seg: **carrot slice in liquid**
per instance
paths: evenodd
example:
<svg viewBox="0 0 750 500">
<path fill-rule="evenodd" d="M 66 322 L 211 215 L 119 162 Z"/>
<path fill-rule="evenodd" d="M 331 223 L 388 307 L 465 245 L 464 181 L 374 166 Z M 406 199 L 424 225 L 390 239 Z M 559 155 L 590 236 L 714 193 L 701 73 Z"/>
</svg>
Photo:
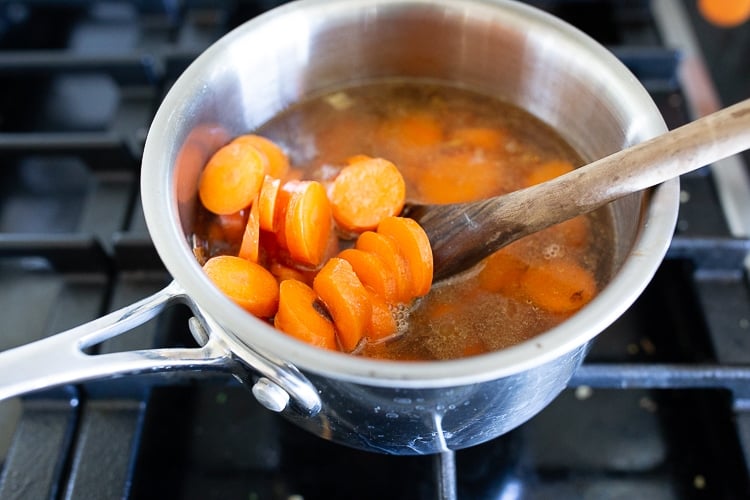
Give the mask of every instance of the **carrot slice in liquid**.
<svg viewBox="0 0 750 500">
<path fill-rule="evenodd" d="M 332 224 L 331 207 L 324 186 L 316 181 L 300 181 L 300 189 L 295 192 L 289 200 L 286 210 L 284 229 L 286 245 L 292 258 L 303 263 L 316 266 L 321 263 L 329 246 L 332 233 Z"/>
<path fill-rule="evenodd" d="M 278 329 L 309 344 L 333 350 L 337 350 L 335 331 L 333 323 L 326 315 L 323 306 L 314 290 L 304 283 L 293 279 L 287 279 L 280 284 L 279 293 L 279 307 L 274 319 L 274 326 Z"/>
<path fill-rule="evenodd" d="M 434 114 L 425 112 L 416 112 L 405 115 L 392 117 L 381 126 L 380 134 L 385 137 L 396 141 L 400 144 L 406 147 L 425 147 L 434 146 L 444 141 L 444 135 L 442 127 L 440 123 Z"/>
<path fill-rule="evenodd" d="M 314 278 L 313 289 L 324 303 L 331 314 L 337 333 L 340 344 L 345 351 L 350 352 L 358 345 L 370 323 L 372 314 L 372 304 L 368 293 L 349 263 L 343 259 L 334 257 L 327 262 Z"/>
<path fill-rule="evenodd" d="M 282 180 L 266 175 L 263 182 L 260 190 L 258 203 L 259 205 L 259 218 L 260 228 L 264 230 L 274 232 L 277 228 L 276 210 L 278 195 Z"/>
<path fill-rule="evenodd" d="M 377 232 L 393 239 L 399 252 L 406 262 L 409 270 L 412 293 L 416 298 L 427 294 L 431 288 L 433 276 L 433 257 L 429 239 L 420 225 L 412 219 L 392 216 L 382 220 L 377 228 Z"/>
<path fill-rule="evenodd" d="M 399 252 L 395 242 L 392 238 L 373 231 L 366 231 L 359 236 L 355 244 L 355 248 L 366 252 L 370 252 L 377 256 L 382 260 L 390 274 L 395 277 L 396 287 L 396 303 L 405 303 L 410 301 L 413 297 L 408 266 L 406 262 Z"/>
<path fill-rule="evenodd" d="M 595 294 L 597 289 L 596 282 L 591 273 L 573 261 L 561 259 L 554 259 L 529 268 L 521 278 L 521 287 L 524 292 L 534 304 L 548 311 L 556 313 L 568 313 L 575 312 L 589 302 Z"/>
<path fill-rule="evenodd" d="M 254 147 L 261 152 L 264 158 L 264 173 L 276 178 L 284 178 L 288 172 L 290 168 L 288 157 L 276 143 L 265 137 L 254 134 L 245 134 L 235 138 L 232 142 L 249 145 Z"/>
<path fill-rule="evenodd" d="M 199 197 L 205 208 L 216 214 L 229 214 L 237 212 L 247 207 L 258 194 L 263 180 L 263 161 L 261 153 L 252 146 L 234 143 L 230 143 L 216 151 L 209 160 L 199 179 Z"/>
<path fill-rule="evenodd" d="M 211 280 L 221 291 L 242 308 L 259 317 L 266 318 L 273 316 L 278 305 L 279 286 L 274 276 L 267 270 L 258 264 L 236 256 L 223 255 L 210 258 L 204 265 L 203 269 Z"/>
<path fill-rule="evenodd" d="M 387 269 L 385 264 L 379 256 L 374 253 L 354 248 L 350 248 L 342 251 L 337 256 L 349 262 L 362 283 L 379 295 L 389 304 L 395 304 L 398 298 L 397 293 L 396 277 Z"/>
<path fill-rule="evenodd" d="M 507 296 L 514 297 L 518 296 L 521 278 L 529 266 L 519 257 L 510 252 L 501 250 L 494 253 L 484 261 L 484 266 L 478 274 L 477 279 L 479 286 L 483 289 L 488 291 L 500 293 Z"/>
<path fill-rule="evenodd" d="M 572 171 L 574 169 L 573 165 L 569 162 L 561 160 L 552 160 L 535 167 L 526 177 L 526 184 L 529 186 L 542 183 Z"/>
<path fill-rule="evenodd" d="M 450 143 L 455 142 L 459 145 L 464 146 L 469 146 L 482 149 L 487 151 L 491 151 L 497 149 L 502 146 L 505 140 L 505 134 L 497 129 L 485 127 L 465 127 L 453 131 L 450 136 Z"/>
<path fill-rule="evenodd" d="M 277 241 L 280 246 L 285 249 L 287 248 L 286 233 L 286 218 L 291 199 L 295 194 L 303 188 L 302 181 L 296 180 L 291 180 L 282 184 L 277 194 L 276 206 L 274 212 L 275 221 L 272 225 L 276 228 L 274 232 Z"/>
<path fill-rule="evenodd" d="M 394 164 L 381 158 L 374 158 L 357 161 L 344 167 L 332 183 L 330 189 L 330 197 L 334 219 L 345 230 L 355 232 L 375 229 L 380 221 L 385 217 L 401 213 L 405 200 L 405 180 Z"/>
<path fill-rule="evenodd" d="M 389 306 L 382 296 L 371 289 L 366 287 L 372 307 L 372 311 L 369 324 L 366 330 L 366 337 L 371 341 L 376 342 L 391 337 L 397 333 L 397 323 Z"/>
<path fill-rule="evenodd" d="M 260 239 L 260 223 L 258 198 L 257 196 L 250 208 L 241 243 L 238 256 L 257 263 L 259 259 Z"/>
</svg>

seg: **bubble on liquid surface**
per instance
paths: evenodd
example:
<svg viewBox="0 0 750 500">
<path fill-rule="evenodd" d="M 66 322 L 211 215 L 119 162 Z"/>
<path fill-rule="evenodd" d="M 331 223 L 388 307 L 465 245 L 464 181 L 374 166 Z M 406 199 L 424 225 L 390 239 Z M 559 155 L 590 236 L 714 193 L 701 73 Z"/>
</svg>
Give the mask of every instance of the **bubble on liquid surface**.
<svg viewBox="0 0 750 500">
<path fill-rule="evenodd" d="M 557 243 L 553 243 L 546 246 L 542 251 L 542 255 L 544 259 L 551 260 L 557 258 L 563 257 L 565 252 L 563 248 Z"/>
</svg>

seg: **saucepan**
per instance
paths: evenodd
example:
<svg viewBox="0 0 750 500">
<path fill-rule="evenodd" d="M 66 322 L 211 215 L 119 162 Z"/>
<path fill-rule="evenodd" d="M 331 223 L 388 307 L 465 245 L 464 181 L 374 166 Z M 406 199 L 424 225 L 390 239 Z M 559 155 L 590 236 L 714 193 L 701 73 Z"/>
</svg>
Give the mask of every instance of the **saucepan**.
<svg viewBox="0 0 750 500">
<path fill-rule="evenodd" d="M 177 370 L 228 371 L 246 384 L 260 403 L 319 436 L 354 448 L 393 454 L 428 454 L 460 449 L 490 440 L 522 424 L 547 406 L 565 387 L 587 353 L 591 342 L 633 303 L 654 275 L 671 241 L 678 211 L 679 183 L 676 179 L 611 203 L 614 226 L 613 276 L 595 299 L 562 324 L 524 343 L 496 352 L 449 361 L 405 362 L 375 360 L 315 348 L 281 333 L 237 307 L 211 284 L 195 259 L 189 241 L 199 173 L 208 156 L 235 135 L 251 131 L 303 98 L 355 82 L 397 77 L 438 80 L 484 92 L 525 109 L 557 130 L 585 161 L 591 161 L 667 131 L 663 119 L 646 90 L 616 57 L 589 37 L 555 17 L 527 5 L 503 0 L 303 0 L 283 5 L 245 23 L 218 40 L 188 67 L 167 93 L 151 124 L 142 158 L 141 191 L 145 218 L 154 244 L 174 282 L 152 296 L 92 322 L 0 355 L 0 397 L 4 398 L 53 386 L 98 378 Z M 176 301 L 187 304 L 193 312 L 189 325 L 198 347 L 182 349 L 167 348 L 96 355 L 90 348 L 145 321 Z"/>
</svg>

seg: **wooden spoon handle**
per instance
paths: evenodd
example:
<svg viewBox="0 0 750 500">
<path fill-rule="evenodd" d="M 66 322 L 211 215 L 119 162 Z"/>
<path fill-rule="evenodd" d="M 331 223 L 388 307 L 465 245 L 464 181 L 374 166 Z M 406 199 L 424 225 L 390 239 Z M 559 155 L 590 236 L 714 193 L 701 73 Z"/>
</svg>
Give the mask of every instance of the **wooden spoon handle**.
<svg viewBox="0 0 750 500">
<path fill-rule="evenodd" d="M 582 213 L 587 213 L 625 195 L 640 191 L 750 148 L 750 98 L 687 124 L 667 133 L 613 154 L 551 181 L 533 195 L 542 203 L 551 203 L 550 207 L 560 211 L 558 222 Z M 549 220 L 545 216 L 539 221 L 548 224 Z"/>
</svg>

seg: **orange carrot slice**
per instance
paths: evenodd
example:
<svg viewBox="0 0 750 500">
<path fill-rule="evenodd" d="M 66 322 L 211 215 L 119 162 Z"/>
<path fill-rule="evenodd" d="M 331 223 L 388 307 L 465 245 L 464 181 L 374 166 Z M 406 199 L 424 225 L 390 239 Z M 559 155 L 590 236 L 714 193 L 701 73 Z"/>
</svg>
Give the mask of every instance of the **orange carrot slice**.
<svg viewBox="0 0 750 500">
<path fill-rule="evenodd" d="M 426 147 L 438 145 L 444 140 L 444 135 L 442 127 L 440 123 L 434 114 L 425 112 L 415 112 L 410 114 L 391 118 L 383 124 L 383 129 L 381 132 L 394 139 L 406 147 Z"/>
<path fill-rule="evenodd" d="M 406 261 L 411 279 L 412 296 L 419 297 L 427 294 L 431 288 L 433 276 L 433 257 L 430 242 L 426 234 L 420 225 L 412 219 L 408 218 L 391 216 L 383 219 L 377 227 L 377 232 L 393 239 L 400 254 Z"/>
<path fill-rule="evenodd" d="M 355 244 L 355 248 L 366 252 L 370 252 L 379 257 L 385 265 L 388 272 L 394 277 L 396 284 L 396 299 L 395 303 L 404 303 L 409 302 L 413 298 L 408 265 L 399 252 L 397 247 L 393 239 L 382 234 L 372 231 L 366 231 L 359 236 Z"/>
<path fill-rule="evenodd" d="M 236 256 L 223 255 L 210 258 L 204 265 L 203 269 L 211 280 L 220 290 L 241 307 L 258 317 L 267 318 L 274 315 L 278 304 L 279 286 L 273 275 L 263 267 L 258 264 Z"/>
<path fill-rule="evenodd" d="M 259 195 L 259 218 L 260 228 L 264 230 L 274 232 L 277 228 L 276 210 L 278 194 L 281 184 L 281 180 L 267 175 L 264 178 Z"/>
<path fill-rule="evenodd" d="M 372 313 L 370 318 L 370 322 L 366 330 L 366 337 L 371 341 L 376 342 L 386 339 L 395 335 L 398 329 L 396 320 L 387 302 L 376 292 L 366 287 L 372 306 Z"/>
<path fill-rule="evenodd" d="M 529 186 L 541 183 L 572 171 L 574 168 L 571 163 L 563 160 L 552 160 L 535 167 L 526 177 L 526 184 Z"/>
<path fill-rule="evenodd" d="M 269 266 L 269 270 L 277 279 L 280 283 L 285 280 L 292 279 L 302 282 L 309 285 L 312 283 L 312 277 L 308 279 L 308 275 L 300 270 L 283 264 L 279 262 L 272 262 Z"/>
<path fill-rule="evenodd" d="M 330 187 L 330 196 L 334 220 L 345 230 L 355 232 L 375 229 L 380 221 L 385 217 L 401 213 L 405 200 L 405 185 L 404 178 L 394 164 L 381 158 L 358 161 L 343 168 Z"/>
<path fill-rule="evenodd" d="M 274 327 L 298 339 L 315 346 L 333 350 L 337 350 L 335 331 L 333 323 L 327 316 L 324 307 L 314 290 L 304 283 L 293 279 L 287 279 L 280 284 L 279 291 L 279 301 L 278 310 L 274 318 Z"/>
<path fill-rule="evenodd" d="M 371 321 L 372 311 L 372 304 L 368 293 L 351 266 L 346 260 L 334 257 L 325 264 L 315 277 L 313 283 L 313 288 L 326 306 L 332 317 L 336 328 L 339 341 L 343 349 L 348 352 L 353 350 L 358 345 Z"/>
<path fill-rule="evenodd" d="M 576 248 L 582 248 L 588 243 L 591 231 L 588 218 L 584 215 L 581 215 L 550 227 L 544 231 L 548 232 L 561 240 L 566 245 Z"/>
<path fill-rule="evenodd" d="M 249 145 L 254 147 L 262 153 L 264 158 L 264 173 L 276 178 L 284 178 L 288 172 L 290 168 L 288 157 L 279 146 L 268 138 L 254 134 L 245 134 L 235 138 L 232 142 Z"/>
<path fill-rule="evenodd" d="M 429 167 L 419 171 L 415 179 L 416 188 L 422 201 L 434 203 L 449 203 L 471 201 L 485 198 L 499 193 L 504 175 L 497 163 L 477 156 L 471 151 L 460 150 L 438 156 L 430 163 Z"/>
<path fill-rule="evenodd" d="M 502 146 L 505 140 L 505 134 L 497 129 L 486 127 L 465 127 L 454 130 L 451 134 L 449 141 L 458 143 L 458 145 L 465 145 L 489 151 L 495 150 Z"/>
<path fill-rule="evenodd" d="M 230 214 L 246 208 L 258 194 L 263 178 L 263 161 L 261 153 L 253 147 L 235 143 L 230 143 L 216 151 L 208 161 L 199 181 L 199 197 L 205 208 L 212 212 L 219 214 Z"/>
<path fill-rule="evenodd" d="M 508 251 L 502 250 L 494 253 L 484 261 L 484 266 L 479 273 L 477 277 L 478 285 L 483 289 L 492 292 L 500 293 L 510 297 L 517 297 L 520 286 L 521 277 L 529 266 L 518 256 Z"/>
<path fill-rule="evenodd" d="M 321 263 L 329 246 L 332 230 L 331 206 L 323 185 L 316 181 L 300 181 L 300 187 L 292 196 L 287 204 L 284 228 L 286 245 L 293 259 L 306 264 L 316 266 Z"/>
<path fill-rule="evenodd" d="M 280 246 L 285 249 L 287 248 L 286 235 L 286 218 L 291 199 L 297 192 L 303 189 L 302 181 L 296 180 L 290 180 L 281 185 L 277 195 L 273 226 L 277 229 L 274 232 L 277 241 Z"/>
<path fill-rule="evenodd" d="M 349 262 L 360 280 L 365 286 L 370 288 L 384 299 L 388 304 L 394 304 L 398 301 L 396 278 L 387 268 L 383 260 L 374 253 L 354 248 L 350 248 L 342 251 L 337 256 Z"/>
<path fill-rule="evenodd" d="M 590 272 L 571 260 L 555 259 L 530 268 L 524 273 L 521 279 L 521 287 L 524 292 L 534 304 L 548 311 L 556 313 L 568 313 L 575 312 L 589 302 L 595 294 L 597 289 L 595 280 Z"/>
<path fill-rule="evenodd" d="M 241 243 L 238 256 L 257 263 L 259 259 L 260 239 L 260 228 L 259 207 L 258 198 L 257 196 L 250 208 Z"/>
<path fill-rule="evenodd" d="M 373 158 L 369 156 L 362 154 L 358 154 L 347 158 L 346 163 L 349 165 L 363 161 L 371 160 Z"/>
</svg>

